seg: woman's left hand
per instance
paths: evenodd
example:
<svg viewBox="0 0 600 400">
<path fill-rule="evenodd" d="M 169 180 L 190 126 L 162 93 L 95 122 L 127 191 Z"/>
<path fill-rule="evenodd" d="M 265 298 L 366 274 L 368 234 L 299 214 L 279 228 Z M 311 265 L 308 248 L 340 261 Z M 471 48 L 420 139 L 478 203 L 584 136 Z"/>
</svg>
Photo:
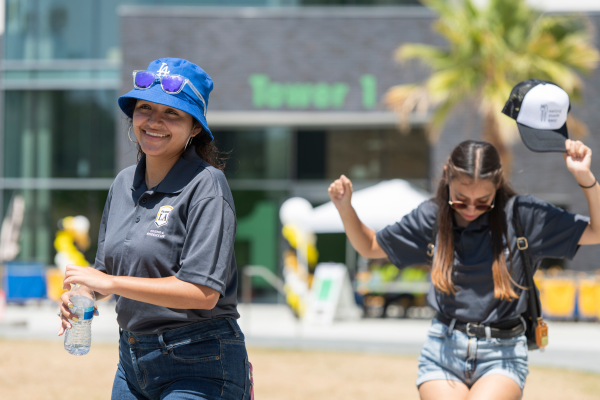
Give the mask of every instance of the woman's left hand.
<svg viewBox="0 0 600 400">
<path fill-rule="evenodd" d="M 565 143 L 566 153 L 563 153 L 567 168 L 574 176 L 580 185 L 587 186 L 594 184 L 594 177 L 590 170 L 591 166 L 592 150 L 581 142 L 567 139 Z"/>
<path fill-rule="evenodd" d="M 113 276 L 109 275 L 97 270 L 93 267 L 82 267 L 74 265 L 67 265 L 65 274 L 65 278 L 63 282 L 63 287 L 69 288 L 68 284 L 74 284 L 78 283 L 84 285 L 97 292 L 103 295 L 107 295 L 112 294 L 113 284 Z"/>
</svg>

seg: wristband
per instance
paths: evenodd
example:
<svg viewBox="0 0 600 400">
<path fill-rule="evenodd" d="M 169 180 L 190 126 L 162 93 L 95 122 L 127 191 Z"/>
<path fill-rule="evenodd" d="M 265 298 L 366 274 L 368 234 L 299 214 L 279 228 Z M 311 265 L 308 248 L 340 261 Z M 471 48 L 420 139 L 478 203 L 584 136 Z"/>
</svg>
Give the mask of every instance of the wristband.
<svg viewBox="0 0 600 400">
<path fill-rule="evenodd" d="M 594 184 L 593 184 L 589 186 L 584 186 L 580 184 L 578 185 L 582 188 L 585 189 L 589 189 L 595 186 L 598 182 L 599 181 L 595 181 Z"/>
</svg>

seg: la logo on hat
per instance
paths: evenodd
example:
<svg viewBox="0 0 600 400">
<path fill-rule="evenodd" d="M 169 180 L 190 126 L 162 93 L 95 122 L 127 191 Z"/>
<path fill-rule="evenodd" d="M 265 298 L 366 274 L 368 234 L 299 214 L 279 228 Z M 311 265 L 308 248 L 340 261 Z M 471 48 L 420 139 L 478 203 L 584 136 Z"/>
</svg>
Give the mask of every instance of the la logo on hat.
<svg viewBox="0 0 600 400">
<path fill-rule="evenodd" d="M 523 143 L 531 150 L 537 152 L 565 152 L 565 142 L 568 137 L 568 132 L 566 122 L 568 113 L 570 109 L 570 101 L 567 93 L 557 85 L 551 82 L 534 79 L 530 79 L 517 84 L 512 90 L 510 96 L 504 107 L 502 112 L 516 121 Z"/>
<path fill-rule="evenodd" d="M 167 63 L 163 62 L 161 66 L 157 72 L 157 75 L 161 77 L 166 76 L 170 74 Z"/>
</svg>

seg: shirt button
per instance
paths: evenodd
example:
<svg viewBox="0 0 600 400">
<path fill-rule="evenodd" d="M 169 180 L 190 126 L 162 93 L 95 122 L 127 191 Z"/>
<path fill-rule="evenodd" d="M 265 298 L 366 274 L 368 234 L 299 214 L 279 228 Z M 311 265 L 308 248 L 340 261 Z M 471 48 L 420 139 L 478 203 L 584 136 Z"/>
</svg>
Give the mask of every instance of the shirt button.
<svg viewBox="0 0 600 400">
<path fill-rule="evenodd" d="M 135 221 L 137 224 L 140 220 L 140 217 L 138 217 L 140 216 L 136 217 Z"/>
<path fill-rule="evenodd" d="M 141 204 L 146 204 L 147 203 L 147 199 L 145 198 L 144 197 L 141 201 Z"/>
</svg>

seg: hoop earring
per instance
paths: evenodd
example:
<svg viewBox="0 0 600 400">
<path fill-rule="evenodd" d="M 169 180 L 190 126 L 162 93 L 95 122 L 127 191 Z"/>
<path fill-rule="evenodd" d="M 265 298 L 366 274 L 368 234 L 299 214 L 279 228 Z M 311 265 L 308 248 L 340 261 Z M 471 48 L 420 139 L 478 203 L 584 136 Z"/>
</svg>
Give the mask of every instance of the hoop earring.
<svg viewBox="0 0 600 400">
<path fill-rule="evenodd" d="M 190 136 L 190 137 L 184 148 L 184 152 L 185 151 L 191 142 L 194 137 L 195 136 Z"/>
<path fill-rule="evenodd" d="M 128 131 L 128 137 L 131 142 L 135 144 L 138 144 L 138 142 L 135 142 L 131 139 L 130 134 L 130 132 L 132 127 L 131 125 Z"/>
</svg>

